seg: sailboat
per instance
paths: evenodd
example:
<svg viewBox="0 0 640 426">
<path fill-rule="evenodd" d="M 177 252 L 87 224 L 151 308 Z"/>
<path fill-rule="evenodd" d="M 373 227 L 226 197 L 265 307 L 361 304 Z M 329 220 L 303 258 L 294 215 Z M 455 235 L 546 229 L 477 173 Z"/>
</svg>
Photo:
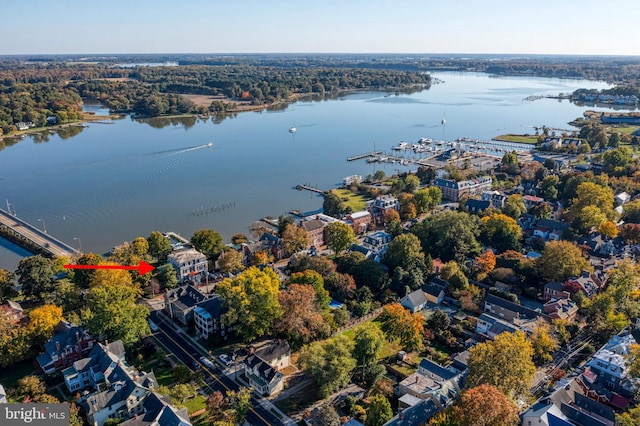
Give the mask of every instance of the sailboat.
<svg viewBox="0 0 640 426">
<path fill-rule="evenodd" d="M 296 128 L 295 126 L 291 127 L 289 129 L 290 134 L 291 133 L 295 133 L 297 129 Z"/>
</svg>

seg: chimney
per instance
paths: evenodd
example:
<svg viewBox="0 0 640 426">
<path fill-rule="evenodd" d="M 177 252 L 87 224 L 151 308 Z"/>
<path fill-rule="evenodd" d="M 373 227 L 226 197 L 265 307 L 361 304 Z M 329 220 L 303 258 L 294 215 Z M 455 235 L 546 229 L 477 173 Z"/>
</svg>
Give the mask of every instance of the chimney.
<svg viewBox="0 0 640 426">
<path fill-rule="evenodd" d="M 59 341 L 56 341 L 56 351 L 60 352 L 61 350 L 61 346 Z"/>
<path fill-rule="evenodd" d="M 420 378 L 416 375 L 415 379 L 415 383 L 418 383 L 419 379 Z"/>
<path fill-rule="evenodd" d="M 80 339 L 80 335 L 79 331 L 76 331 L 75 333 L 76 341 L 79 341 Z"/>
</svg>

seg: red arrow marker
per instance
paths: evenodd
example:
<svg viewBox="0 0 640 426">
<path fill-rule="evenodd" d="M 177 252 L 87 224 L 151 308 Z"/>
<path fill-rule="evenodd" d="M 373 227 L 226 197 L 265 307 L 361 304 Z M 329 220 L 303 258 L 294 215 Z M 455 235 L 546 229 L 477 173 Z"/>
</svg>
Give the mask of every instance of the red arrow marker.
<svg viewBox="0 0 640 426">
<path fill-rule="evenodd" d="M 149 264 L 141 260 L 137 266 L 111 265 L 70 265 L 72 264 L 63 265 L 64 268 L 71 269 L 109 269 L 132 270 L 138 270 L 139 275 L 143 275 L 154 270 L 155 268 Z"/>
</svg>

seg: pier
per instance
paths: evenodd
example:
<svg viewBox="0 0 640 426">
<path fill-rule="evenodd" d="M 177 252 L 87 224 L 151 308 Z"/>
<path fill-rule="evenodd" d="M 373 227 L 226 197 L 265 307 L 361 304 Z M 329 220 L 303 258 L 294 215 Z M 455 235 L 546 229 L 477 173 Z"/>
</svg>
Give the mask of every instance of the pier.
<svg viewBox="0 0 640 426">
<path fill-rule="evenodd" d="M 320 194 L 325 195 L 328 191 L 321 190 L 317 188 L 312 187 L 304 184 L 300 184 L 295 186 L 295 189 L 300 190 L 306 190 Z"/>
<path fill-rule="evenodd" d="M 374 151 L 372 152 L 366 153 L 350 157 L 347 158 L 347 161 L 353 161 L 365 158 L 378 156 L 378 155 L 382 154 L 382 151 Z"/>
<path fill-rule="evenodd" d="M 80 254 L 78 250 L 55 238 L 45 232 L 12 214 L 0 208 L 0 236 L 4 237 L 12 241 L 30 251 L 56 257 L 63 256 L 71 257 Z"/>
</svg>

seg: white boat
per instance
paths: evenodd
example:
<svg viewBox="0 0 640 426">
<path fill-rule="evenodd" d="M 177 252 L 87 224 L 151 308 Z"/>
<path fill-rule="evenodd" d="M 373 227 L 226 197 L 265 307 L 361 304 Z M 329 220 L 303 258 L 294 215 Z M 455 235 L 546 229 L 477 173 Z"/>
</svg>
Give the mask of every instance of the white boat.
<svg viewBox="0 0 640 426">
<path fill-rule="evenodd" d="M 297 127 L 290 127 L 289 130 L 290 133 L 295 133 L 297 129 L 295 128 Z"/>
<path fill-rule="evenodd" d="M 401 141 L 395 146 L 391 148 L 394 150 L 402 150 L 407 149 L 409 148 L 409 144 L 407 142 Z"/>
<path fill-rule="evenodd" d="M 210 141 L 208 144 L 207 142 L 207 147 L 211 147 L 213 145 Z"/>
</svg>

